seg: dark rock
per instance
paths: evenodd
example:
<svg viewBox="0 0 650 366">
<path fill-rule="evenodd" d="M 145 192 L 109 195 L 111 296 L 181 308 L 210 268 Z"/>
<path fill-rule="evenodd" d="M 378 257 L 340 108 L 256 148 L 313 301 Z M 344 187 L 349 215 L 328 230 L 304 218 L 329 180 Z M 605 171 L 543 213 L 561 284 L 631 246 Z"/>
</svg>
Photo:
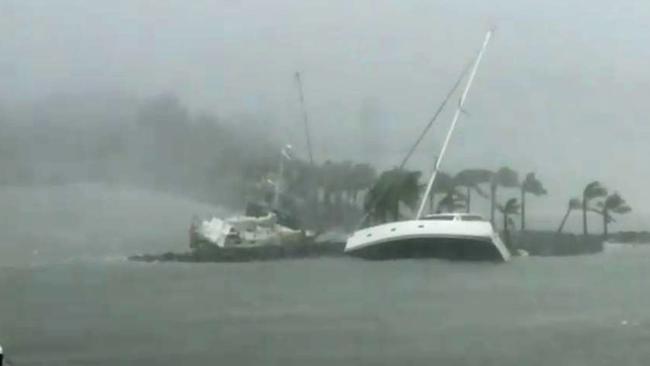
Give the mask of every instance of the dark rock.
<svg viewBox="0 0 650 366">
<path fill-rule="evenodd" d="M 603 251 L 603 241 L 601 236 L 593 235 L 586 236 L 567 233 L 560 233 L 548 231 L 526 231 L 524 232 L 513 233 L 513 239 L 516 244 L 516 249 L 522 249 L 534 256 L 562 256 L 599 253 Z"/>
<path fill-rule="evenodd" d="M 310 242 L 310 243 L 279 246 L 266 246 L 254 248 L 221 248 L 214 246 L 205 245 L 194 251 L 183 253 L 173 253 L 169 252 L 158 255 L 152 255 L 148 254 L 133 256 L 128 259 L 135 261 L 150 262 L 235 262 L 262 261 L 273 260 L 342 256 L 345 244 L 329 242 L 321 243 Z"/>
</svg>

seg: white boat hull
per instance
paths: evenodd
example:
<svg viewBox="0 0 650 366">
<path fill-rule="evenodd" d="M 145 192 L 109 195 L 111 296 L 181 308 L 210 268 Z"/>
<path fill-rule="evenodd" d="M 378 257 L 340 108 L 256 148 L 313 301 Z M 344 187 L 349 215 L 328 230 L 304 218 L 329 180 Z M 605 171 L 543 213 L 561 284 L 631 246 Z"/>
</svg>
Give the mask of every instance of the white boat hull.
<svg viewBox="0 0 650 366">
<path fill-rule="evenodd" d="M 197 242 L 208 243 L 222 249 L 231 247 L 244 248 L 253 248 L 269 246 L 279 246 L 304 242 L 308 238 L 313 238 L 313 233 L 296 230 L 277 224 L 277 218 L 275 214 L 271 213 L 266 216 L 260 217 L 255 217 L 243 216 L 233 217 L 223 220 L 215 217 L 192 225 L 191 230 L 190 246 L 193 247 Z"/>
<path fill-rule="evenodd" d="M 448 221 L 426 220 L 410 220 L 384 224 L 367 228 L 356 232 L 347 240 L 345 250 L 347 254 L 369 259 L 425 258 L 429 257 L 456 260 L 479 260 L 508 261 L 512 255 L 488 221 Z"/>
</svg>

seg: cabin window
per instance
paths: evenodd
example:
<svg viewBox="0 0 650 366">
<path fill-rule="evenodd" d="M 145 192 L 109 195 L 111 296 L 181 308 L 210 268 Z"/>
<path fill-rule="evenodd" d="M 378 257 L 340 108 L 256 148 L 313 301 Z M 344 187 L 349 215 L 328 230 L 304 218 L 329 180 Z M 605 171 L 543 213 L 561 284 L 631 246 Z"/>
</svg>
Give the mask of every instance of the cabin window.
<svg viewBox="0 0 650 366">
<path fill-rule="evenodd" d="M 475 215 L 464 215 L 466 216 L 461 216 L 461 220 L 464 221 L 484 221 L 484 220 L 481 216 Z"/>
<path fill-rule="evenodd" d="M 452 215 L 437 215 L 435 216 L 425 217 L 426 220 L 447 221 L 452 221 L 454 220 L 454 216 Z"/>
</svg>

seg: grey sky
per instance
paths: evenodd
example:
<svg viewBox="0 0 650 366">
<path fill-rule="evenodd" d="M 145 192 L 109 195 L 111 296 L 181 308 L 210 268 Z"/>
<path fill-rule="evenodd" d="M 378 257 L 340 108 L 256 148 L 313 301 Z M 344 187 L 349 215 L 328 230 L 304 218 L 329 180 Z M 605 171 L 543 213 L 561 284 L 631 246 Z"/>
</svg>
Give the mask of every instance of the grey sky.
<svg viewBox="0 0 650 366">
<path fill-rule="evenodd" d="M 486 29 L 496 24 L 497 30 L 467 104 L 470 115 L 462 119 L 444 165 L 451 170 L 475 166 L 497 167 L 506 163 L 523 172 L 535 170 L 546 183 L 552 195 L 538 206 L 559 216 L 565 201 L 590 180 L 598 179 L 627 197 L 638 215 L 650 203 L 650 191 L 643 189 L 650 176 L 645 161 L 650 152 L 649 102 L 650 88 L 650 4 L 642 1 L 466 1 L 369 1 L 286 1 L 119 0 L 105 1 L 71 0 L 3 0 L 0 6 L 0 97 L 6 101 L 34 98 L 63 91 L 119 90 L 144 96 L 173 90 L 195 109 L 212 111 L 223 117 L 243 113 L 266 116 L 277 126 L 299 127 L 299 111 L 292 76 L 297 69 L 303 72 L 307 102 L 313 123 L 317 159 L 331 158 L 370 159 L 385 166 L 395 163 L 418 129 L 426 122 L 468 58 L 477 50 Z M 370 102 L 381 116 L 380 150 L 370 155 L 361 147 L 364 132 L 358 127 L 362 106 Z M 413 161 L 413 167 L 427 169 L 440 139 L 430 138 Z M 648 223 L 641 215 L 625 219 L 633 227 Z M 287 139 L 300 145 L 300 130 L 287 133 Z M 440 136 L 451 115 L 447 114 L 433 134 Z"/>
</svg>

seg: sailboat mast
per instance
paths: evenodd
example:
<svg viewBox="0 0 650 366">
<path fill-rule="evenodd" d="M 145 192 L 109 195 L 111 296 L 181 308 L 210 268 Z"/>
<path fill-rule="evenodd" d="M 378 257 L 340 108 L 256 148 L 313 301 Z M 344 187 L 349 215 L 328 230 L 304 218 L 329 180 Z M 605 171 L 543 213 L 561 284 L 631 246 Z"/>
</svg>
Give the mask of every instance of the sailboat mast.
<svg viewBox="0 0 650 366">
<path fill-rule="evenodd" d="M 305 105 L 304 96 L 301 78 L 300 73 L 296 71 L 295 76 L 297 85 L 303 118 L 306 139 L 309 157 L 311 166 L 315 165 L 314 164 L 312 148 L 310 132 L 309 121 L 308 116 Z"/>
<path fill-rule="evenodd" d="M 415 143 L 411 146 L 396 170 L 402 170 L 417 148 L 446 106 L 449 101 L 464 79 L 474 62 L 472 59 L 463 69 L 461 74 L 459 75 L 452 88 L 448 92 L 431 119 L 420 133 Z M 376 203 L 385 197 L 388 192 L 386 191 L 381 195 L 373 199 L 369 204 L 366 212 L 361 219 L 355 229 L 359 229 L 365 222 L 369 216 Z"/>
<path fill-rule="evenodd" d="M 476 59 L 464 90 L 459 101 L 459 103 L 455 112 L 449 129 L 443 144 L 441 151 L 435 164 L 434 170 L 429 180 L 424 194 L 421 200 L 420 206 L 415 219 L 420 219 L 425 209 L 427 198 L 430 194 L 441 163 L 456 124 L 459 118 L 461 113 L 470 88 L 472 84 L 485 51 L 492 35 L 493 31 L 491 30 L 486 33 L 483 44 Z"/>
</svg>

